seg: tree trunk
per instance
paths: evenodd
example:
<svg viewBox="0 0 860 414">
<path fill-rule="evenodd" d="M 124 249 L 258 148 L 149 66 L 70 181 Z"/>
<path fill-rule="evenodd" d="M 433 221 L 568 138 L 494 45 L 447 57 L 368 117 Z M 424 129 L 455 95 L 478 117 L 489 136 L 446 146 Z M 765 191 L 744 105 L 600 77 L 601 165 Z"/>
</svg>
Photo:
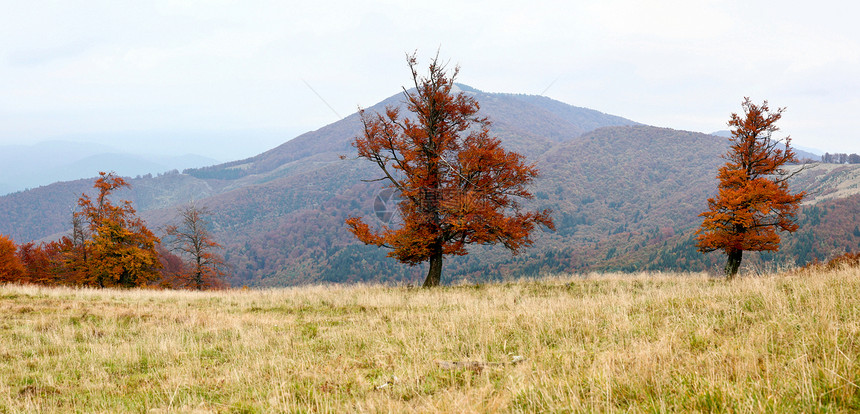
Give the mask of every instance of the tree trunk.
<svg viewBox="0 0 860 414">
<path fill-rule="evenodd" d="M 733 279 L 738 272 L 742 259 L 743 254 L 743 250 L 736 250 L 732 249 L 732 250 L 727 251 L 727 262 L 725 268 L 726 275 L 729 280 Z"/>
<path fill-rule="evenodd" d="M 194 282 L 198 291 L 203 290 L 203 282 L 202 273 L 203 275 L 201 257 L 200 252 L 196 252 L 196 265 L 195 269 Z"/>
<path fill-rule="evenodd" d="M 424 283 L 422 287 L 431 287 L 438 286 L 441 281 L 441 273 L 443 261 L 443 256 L 441 252 L 437 252 L 432 255 L 430 259 L 430 265 L 428 273 Z"/>
</svg>

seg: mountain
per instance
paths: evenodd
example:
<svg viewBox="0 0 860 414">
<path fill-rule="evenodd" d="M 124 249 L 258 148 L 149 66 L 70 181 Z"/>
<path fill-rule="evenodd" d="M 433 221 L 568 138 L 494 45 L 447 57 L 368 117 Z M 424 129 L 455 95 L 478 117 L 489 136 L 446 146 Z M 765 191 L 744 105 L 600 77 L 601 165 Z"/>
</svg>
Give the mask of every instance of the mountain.
<svg viewBox="0 0 860 414">
<path fill-rule="evenodd" d="M 95 175 L 100 171 L 114 171 L 125 176 L 132 176 L 159 173 L 177 169 L 183 169 L 210 165 L 216 161 L 210 158 L 192 154 L 178 156 L 148 155 L 124 153 L 110 146 L 95 143 L 60 141 L 47 141 L 32 145 L 16 145 L 0 146 L 0 195 L 61 181 L 66 181 Z"/>
<path fill-rule="evenodd" d="M 822 160 L 821 153 L 812 152 L 816 151 L 805 147 L 799 147 L 795 145 L 791 145 L 796 155 L 797 159 L 801 162 L 812 161 L 816 162 Z M 712 132 L 711 135 L 727 138 L 731 137 L 731 131 L 727 130 L 719 130 L 721 131 Z"/>
<path fill-rule="evenodd" d="M 623 118 L 537 96 L 488 93 L 460 84 L 461 90 L 476 97 L 483 113 L 493 121 L 492 132 L 501 138 L 505 147 L 522 153 L 542 171 L 534 187 L 535 199 L 525 203 L 527 208 L 552 208 L 557 231 L 536 233 L 535 245 L 515 257 L 501 247 L 473 246 L 468 256 L 446 259 L 443 280 L 486 280 L 557 272 L 659 268 L 687 270 L 707 269 L 720 261 L 719 255 L 702 255 L 694 251 L 692 234 L 700 222 L 698 215 L 716 189 L 716 172 L 727 149 L 727 140 L 711 135 L 643 125 Z M 175 219 L 177 206 L 192 200 L 211 209 L 214 235 L 226 247 L 225 256 L 233 268 L 233 286 L 275 286 L 321 282 L 415 282 L 423 279 L 425 268 L 404 266 L 385 256 L 386 250 L 358 243 L 343 224 L 348 216 L 360 216 L 381 225 L 374 212 L 374 199 L 382 186 L 362 181 L 380 176 L 373 164 L 356 158 L 350 140 L 362 130 L 358 114 L 353 114 L 337 122 L 299 136 L 257 156 L 218 165 L 131 179 L 132 188 L 115 194 L 119 198 L 130 200 L 154 230 Z M 92 179 L 58 183 L 0 197 L 0 231 L 19 242 L 55 238 L 68 231 L 71 212 L 80 193 L 91 190 Z M 840 234 L 850 240 L 853 229 L 843 230 L 845 219 L 854 211 L 851 203 L 844 203 L 860 191 L 849 183 L 860 169 L 844 165 L 844 169 L 816 167 L 800 175 L 793 185 L 815 192 L 801 216 L 810 232 L 828 228 L 828 240 L 815 249 L 809 247 L 801 260 L 811 260 L 837 248 L 846 249 Z M 402 95 L 396 95 L 368 109 L 370 113 L 401 103 Z M 806 242 L 786 240 L 800 253 Z"/>
<path fill-rule="evenodd" d="M 533 157 L 546 151 L 556 143 L 574 139 L 589 131 L 605 126 L 638 125 L 634 121 L 585 108 L 574 107 L 545 97 L 523 95 L 486 93 L 458 83 L 459 89 L 476 97 L 481 105 L 481 113 L 493 122 L 493 132 L 503 140 L 506 148 Z M 271 150 L 250 158 L 214 166 L 190 170 L 186 173 L 199 178 L 234 179 L 264 175 L 271 178 L 268 174 L 278 170 L 292 171 L 296 166 L 294 161 L 311 159 L 334 161 L 341 155 L 353 152 L 350 143 L 353 137 L 361 132 L 360 115 L 355 113 L 337 122 L 295 138 Z M 399 93 L 367 109 L 367 113 L 382 112 L 386 106 L 399 106 L 403 97 Z M 286 172 L 282 171 L 274 176 L 281 176 Z"/>
</svg>

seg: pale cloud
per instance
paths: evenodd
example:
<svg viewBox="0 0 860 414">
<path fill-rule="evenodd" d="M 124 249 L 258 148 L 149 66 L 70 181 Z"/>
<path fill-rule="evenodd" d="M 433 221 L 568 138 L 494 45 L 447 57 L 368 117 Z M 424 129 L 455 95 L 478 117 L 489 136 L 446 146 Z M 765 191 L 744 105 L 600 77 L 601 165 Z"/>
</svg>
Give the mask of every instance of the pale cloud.
<svg viewBox="0 0 860 414">
<path fill-rule="evenodd" d="M 660 126 L 708 132 L 724 128 L 729 113 L 739 110 L 743 96 L 788 107 L 783 127 L 801 145 L 860 153 L 858 85 L 856 74 L 860 72 L 860 28 L 854 23 L 860 7 L 843 1 L 801 2 L 626 0 L 567 2 L 438 2 L 411 4 L 398 1 L 367 2 L 199 1 L 12 2 L 0 19 L 0 117 L 0 143 L 34 141 L 60 135 L 174 129 L 204 131 L 264 129 L 289 133 L 318 128 L 338 119 L 303 82 L 311 84 L 342 116 L 391 96 L 409 82 L 403 55 L 417 49 L 424 62 L 441 47 L 441 56 L 462 67 L 460 81 L 490 92 L 542 93 L 559 100 Z M 272 137 L 272 146 L 291 136 Z"/>
<path fill-rule="evenodd" d="M 634 1 L 625 0 L 607 0 L 593 3 L 586 7 L 594 27 L 599 28 L 606 37 L 643 41 L 677 43 L 684 43 L 697 39 L 708 39 L 718 37 L 727 30 L 732 30 L 731 7 L 726 7 L 727 2 L 715 1 L 667 0 Z"/>
</svg>

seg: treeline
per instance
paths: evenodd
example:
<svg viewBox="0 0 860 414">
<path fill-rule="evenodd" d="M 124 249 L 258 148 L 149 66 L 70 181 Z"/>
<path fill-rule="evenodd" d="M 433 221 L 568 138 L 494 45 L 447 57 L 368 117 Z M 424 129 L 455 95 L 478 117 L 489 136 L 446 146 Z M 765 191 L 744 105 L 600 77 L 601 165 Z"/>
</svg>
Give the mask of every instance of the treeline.
<svg viewBox="0 0 860 414">
<path fill-rule="evenodd" d="M 112 203 L 108 196 L 119 188 L 128 186 L 127 182 L 111 173 L 101 173 L 94 186 L 98 193 L 94 198 L 84 194 L 78 200 L 78 210 L 72 216 L 72 234 L 57 241 L 37 244 L 32 242 L 17 246 L 10 238 L 0 235 L 0 282 L 24 283 L 51 286 L 74 286 L 128 288 L 140 287 L 210 289 L 226 286 L 222 279 L 225 274 L 224 263 L 216 251 L 220 246 L 211 240 L 202 217 L 206 210 L 189 207 L 182 211 L 182 223 L 168 227 L 167 241 L 170 249 L 148 229 L 128 200 L 116 204 Z M 174 254 L 171 250 L 181 252 L 186 258 Z"/>
<path fill-rule="evenodd" d="M 200 179 L 234 180 L 240 178 L 244 175 L 242 170 L 234 168 L 230 169 L 219 166 L 209 166 L 211 167 L 192 168 L 183 170 L 183 174 L 187 174 Z"/>
<path fill-rule="evenodd" d="M 860 164 L 860 155 L 854 153 L 850 154 L 842 153 L 825 153 L 821 158 L 822 163 L 848 164 Z"/>
</svg>

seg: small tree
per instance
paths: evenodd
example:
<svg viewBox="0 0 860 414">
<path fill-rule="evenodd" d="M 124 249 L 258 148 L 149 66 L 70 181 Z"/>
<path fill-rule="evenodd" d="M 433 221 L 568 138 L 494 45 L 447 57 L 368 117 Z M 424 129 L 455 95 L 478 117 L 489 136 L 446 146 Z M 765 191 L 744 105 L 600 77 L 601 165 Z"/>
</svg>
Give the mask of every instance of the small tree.
<svg viewBox="0 0 860 414">
<path fill-rule="evenodd" d="M 62 260 L 58 242 L 43 243 L 37 244 L 30 242 L 19 246 L 18 256 L 26 271 L 26 282 L 48 286 L 62 283 L 60 276 L 62 265 Z"/>
<path fill-rule="evenodd" d="M 155 246 L 160 241 L 135 214 L 135 210 L 129 201 L 122 201 L 119 206 L 113 204 L 107 197 L 116 189 L 130 186 L 125 180 L 110 173 L 99 172 L 100 176 L 95 182 L 94 186 L 99 192 L 94 200 L 84 193 L 77 202 L 82 211 L 74 213 L 75 219 L 74 241 L 67 245 L 73 249 L 69 254 L 69 261 L 79 268 L 74 270 L 82 271 L 85 284 L 101 287 L 117 286 L 126 288 L 144 285 L 155 280 L 160 276 L 157 270 L 160 266 Z"/>
<path fill-rule="evenodd" d="M 790 194 L 787 180 L 799 170 L 791 173 L 781 167 L 789 162 L 796 162 L 795 154 L 790 146 L 791 138 L 775 139 L 771 135 L 778 130 L 775 124 L 781 117 L 784 107 L 771 112 L 766 101 L 759 106 L 752 103 L 746 97 L 742 105 L 745 112 L 743 116 L 733 113 L 728 124 L 731 128 L 730 149 L 724 157 L 727 161 L 716 176 L 719 180 L 717 197 L 708 199 L 709 210 L 699 215 L 705 218 L 698 233 L 698 247 L 701 252 L 723 250 L 727 256 L 725 271 L 730 280 L 736 275 L 740 266 L 744 251 L 777 251 L 781 240 L 776 230 L 794 232 L 798 227 L 794 220 L 799 204 L 806 193 Z"/>
<path fill-rule="evenodd" d="M 180 224 L 166 227 L 166 234 L 172 239 L 171 244 L 173 250 L 178 252 L 190 260 L 190 271 L 179 275 L 179 281 L 182 286 L 200 290 L 216 287 L 220 287 L 224 284 L 222 278 L 226 275 L 225 268 L 225 261 L 217 251 L 223 247 L 214 240 L 207 227 L 205 217 L 209 215 L 209 210 L 205 208 L 199 208 L 192 204 L 179 209 Z"/>
<path fill-rule="evenodd" d="M 531 199 L 532 195 L 526 188 L 539 173 L 536 167 L 525 163 L 522 155 L 504 150 L 498 138 L 489 135 L 490 122 L 486 118 L 478 116 L 479 104 L 473 97 L 452 91 L 458 68 L 449 76 L 437 57 L 432 60 L 427 77 L 418 76 L 416 59 L 414 55 L 406 57 L 412 73 L 415 91 L 404 91 L 407 109 L 413 116 L 401 116 L 398 108 L 388 107 L 385 114 L 370 115 L 362 111 L 363 135 L 353 140 L 359 157 L 373 162 L 382 170 L 383 176 L 376 181 L 384 180 L 397 191 L 402 200 L 397 206 L 404 224 L 397 229 L 384 226 L 380 232 L 374 232 L 359 218 L 351 217 L 346 221 L 352 233 L 362 242 L 392 249 L 389 255 L 411 266 L 429 260 L 429 268 L 424 287 L 440 284 L 443 255 L 465 255 L 467 244 L 502 244 L 516 254 L 521 247 L 533 244 L 530 235 L 536 226 L 553 227 L 549 210 L 538 212 L 522 212 L 516 198 Z"/>
<path fill-rule="evenodd" d="M 162 244 L 157 244 L 156 249 L 159 255 L 159 260 L 162 266 L 160 270 L 161 278 L 159 282 L 159 286 L 166 289 L 176 289 L 187 288 L 186 277 L 190 272 L 189 267 L 182 258 L 177 255 Z"/>
</svg>

